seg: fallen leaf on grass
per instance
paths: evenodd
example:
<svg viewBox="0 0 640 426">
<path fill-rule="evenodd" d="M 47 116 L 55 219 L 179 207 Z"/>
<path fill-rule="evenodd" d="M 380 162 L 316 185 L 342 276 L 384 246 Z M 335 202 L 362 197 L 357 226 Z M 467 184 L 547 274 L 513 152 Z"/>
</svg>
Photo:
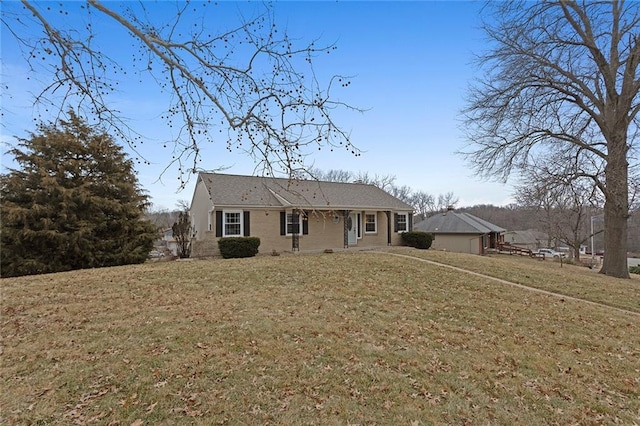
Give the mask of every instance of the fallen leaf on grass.
<svg viewBox="0 0 640 426">
<path fill-rule="evenodd" d="M 38 397 L 41 397 L 52 390 L 52 388 L 51 387 L 47 387 L 37 394 Z"/>
</svg>

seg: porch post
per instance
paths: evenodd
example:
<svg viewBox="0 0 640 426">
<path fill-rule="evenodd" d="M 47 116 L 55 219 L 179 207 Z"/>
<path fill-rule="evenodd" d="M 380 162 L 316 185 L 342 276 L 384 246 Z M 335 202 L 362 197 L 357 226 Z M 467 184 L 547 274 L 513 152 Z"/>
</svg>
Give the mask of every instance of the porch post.
<svg viewBox="0 0 640 426">
<path fill-rule="evenodd" d="M 387 242 L 388 246 L 391 246 L 392 245 L 391 240 L 392 230 L 391 232 L 392 227 L 391 220 L 391 211 L 385 211 L 385 212 L 387 219 Z"/>
<path fill-rule="evenodd" d="M 292 252 L 298 252 L 299 250 L 299 225 L 300 227 L 299 212 L 295 209 L 293 210 L 292 219 L 293 230 L 292 235 Z"/>
<path fill-rule="evenodd" d="M 345 249 L 349 247 L 348 240 L 348 230 L 347 223 L 350 212 L 349 210 L 344 210 L 342 211 L 343 215 L 343 239 L 344 247 Z"/>
</svg>

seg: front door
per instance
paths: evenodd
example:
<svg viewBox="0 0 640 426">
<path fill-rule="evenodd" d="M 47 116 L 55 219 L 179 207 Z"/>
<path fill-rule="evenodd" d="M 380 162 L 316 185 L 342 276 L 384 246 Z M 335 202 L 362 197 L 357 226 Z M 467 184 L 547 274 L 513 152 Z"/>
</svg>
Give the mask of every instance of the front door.
<svg viewBox="0 0 640 426">
<path fill-rule="evenodd" d="M 348 234 L 348 245 L 357 245 L 358 228 L 359 224 L 358 223 L 358 213 L 351 213 L 347 218 L 347 223 L 346 223 Z"/>
</svg>

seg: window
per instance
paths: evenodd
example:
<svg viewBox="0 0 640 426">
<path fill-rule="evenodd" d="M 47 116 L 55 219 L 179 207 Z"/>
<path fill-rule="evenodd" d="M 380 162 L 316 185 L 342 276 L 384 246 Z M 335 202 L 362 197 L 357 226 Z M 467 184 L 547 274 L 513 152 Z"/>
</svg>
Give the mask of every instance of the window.
<svg viewBox="0 0 640 426">
<path fill-rule="evenodd" d="M 215 237 L 229 237 L 250 236 L 250 211 L 230 210 L 215 210 Z"/>
<path fill-rule="evenodd" d="M 298 214 L 294 214 L 288 213 L 287 215 L 286 230 L 286 234 L 289 235 L 296 234 L 300 234 L 300 215 Z"/>
<path fill-rule="evenodd" d="M 374 212 L 374 214 L 367 213 L 366 215 L 365 213 L 365 233 L 376 233 L 377 231 L 377 216 Z"/>
<path fill-rule="evenodd" d="M 408 214 L 406 213 L 398 213 L 396 216 L 396 232 L 404 232 L 408 231 Z"/>
<path fill-rule="evenodd" d="M 224 232 L 223 237 L 237 236 L 242 236 L 242 212 L 236 211 L 231 212 L 226 210 L 224 213 L 224 222 L 223 226 Z"/>
<path fill-rule="evenodd" d="M 294 213 L 294 212 L 289 213 L 281 210 L 280 215 L 280 235 L 284 236 L 299 235 L 307 235 L 309 231 L 308 228 L 308 220 L 307 213 L 303 211 Z"/>
</svg>

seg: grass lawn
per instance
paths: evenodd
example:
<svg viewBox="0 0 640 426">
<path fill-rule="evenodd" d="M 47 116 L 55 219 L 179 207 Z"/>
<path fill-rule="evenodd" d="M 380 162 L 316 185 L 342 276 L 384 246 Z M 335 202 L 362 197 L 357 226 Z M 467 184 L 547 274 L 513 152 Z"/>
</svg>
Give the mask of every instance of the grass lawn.
<svg viewBox="0 0 640 426">
<path fill-rule="evenodd" d="M 640 424 L 640 315 L 530 291 L 409 258 L 373 253 L 335 253 L 242 259 L 165 262 L 0 280 L 2 295 L 1 319 L 0 424 L 108 424 L 131 425 L 174 424 L 501 424 L 506 425 L 567 424 Z M 583 268 L 509 258 L 456 255 L 405 249 L 402 253 L 463 266 L 509 280 L 640 312 L 640 280 L 614 280 Z"/>
<path fill-rule="evenodd" d="M 524 256 L 497 254 L 486 256 L 472 256 L 465 254 L 431 250 L 414 250 L 403 247 L 394 247 L 385 250 L 395 254 L 407 255 L 457 267 L 542 290 L 579 298 L 630 311 L 640 313 L 640 275 L 631 274 L 631 281 L 617 279 L 599 275 L 598 269 L 592 270 L 585 267 L 562 263 L 556 260 L 539 260 Z"/>
</svg>

